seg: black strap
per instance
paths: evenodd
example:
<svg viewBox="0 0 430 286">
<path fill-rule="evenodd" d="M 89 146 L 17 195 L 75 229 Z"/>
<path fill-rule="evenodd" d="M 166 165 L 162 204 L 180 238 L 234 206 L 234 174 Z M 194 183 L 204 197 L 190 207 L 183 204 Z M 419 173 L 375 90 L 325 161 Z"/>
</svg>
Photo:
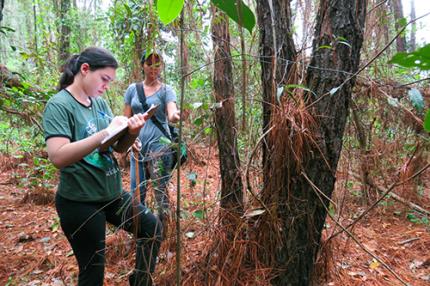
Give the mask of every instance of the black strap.
<svg viewBox="0 0 430 286">
<path fill-rule="evenodd" d="M 138 82 L 140 83 L 136 83 L 136 87 L 137 93 L 139 100 L 141 103 L 144 111 L 146 111 L 150 108 L 149 107 L 146 101 L 146 95 L 145 97 L 143 82 Z M 163 134 L 165 136 L 170 140 L 172 140 L 171 136 L 169 134 L 156 117 L 155 113 L 151 118 L 151 119 L 153 122 L 159 129 Z"/>
</svg>

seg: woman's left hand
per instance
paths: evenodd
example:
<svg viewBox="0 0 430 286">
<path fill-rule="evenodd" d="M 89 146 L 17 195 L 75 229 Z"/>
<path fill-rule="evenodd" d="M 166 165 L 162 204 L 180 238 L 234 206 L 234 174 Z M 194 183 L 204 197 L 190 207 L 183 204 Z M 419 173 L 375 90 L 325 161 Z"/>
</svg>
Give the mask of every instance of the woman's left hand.
<svg viewBox="0 0 430 286">
<path fill-rule="evenodd" d="M 135 135 L 139 133 L 140 129 L 144 126 L 145 122 L 144 114 L 138 113 L 140 114 L 136 114 L 129 118 L 128 119 L 128 123 L 129 133 L 133 135 Z"/>
<path fill-rule="evenodd" d="M 176 110 L 172 115 L 172 120 L 170 121 L 175 122 L 176 122 L 180 120 L 181 118 L 181 112 L 178 110 Z"/>
</svg>

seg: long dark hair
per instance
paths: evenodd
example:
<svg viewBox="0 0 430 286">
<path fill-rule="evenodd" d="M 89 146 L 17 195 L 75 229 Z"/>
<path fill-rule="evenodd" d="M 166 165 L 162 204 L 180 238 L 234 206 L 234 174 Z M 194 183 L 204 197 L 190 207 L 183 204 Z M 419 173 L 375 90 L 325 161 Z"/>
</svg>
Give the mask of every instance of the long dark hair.
<svg viewBox="0 0 430 286">
<path fill-rule="evenodd" d="M 110 67 L 117 69 L 118 63 L 112 54 L 107 50 L 102 48 L 96 47 L 91 47 L 86 49 L 79 54 L 76 54 L 70 57 L 67 62 L 63 65 L 62 70 L 62 74 L 60 78 L 59 83 L 58 90 L 62 90 L 73 83 L 75 75 L 79 72 L 82 64 L 87 63 L 91 71 L 103 68 Z"/>
</svg>

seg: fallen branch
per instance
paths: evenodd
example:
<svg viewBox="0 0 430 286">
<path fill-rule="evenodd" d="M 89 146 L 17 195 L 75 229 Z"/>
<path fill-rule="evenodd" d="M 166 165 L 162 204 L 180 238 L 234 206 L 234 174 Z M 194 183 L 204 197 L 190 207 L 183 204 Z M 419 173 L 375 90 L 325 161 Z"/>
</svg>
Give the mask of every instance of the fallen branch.
<svg viewBox="0 0 430 286">
<path fill-rule="evenodd" d="M 421 213 L 428 215 L 430 215 L 430 211 L 427 210 L 423 208 L 418 205 L 406 200 L 406 199 L 403 198 L 392 192 L 391 191 L 390 197 L 396 200 L 397 201 L 402 203 Z M 373 187 L 379 191 L 379 192 L 384 193 L 387 191 L 381 187 L 373 185 L 371 186 Z"/>
</svg>

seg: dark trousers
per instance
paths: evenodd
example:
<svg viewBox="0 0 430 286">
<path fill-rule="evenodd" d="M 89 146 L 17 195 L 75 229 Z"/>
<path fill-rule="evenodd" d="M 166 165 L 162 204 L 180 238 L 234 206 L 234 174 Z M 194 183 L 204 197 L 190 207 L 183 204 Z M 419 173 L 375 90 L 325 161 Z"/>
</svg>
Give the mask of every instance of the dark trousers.
<svg viewBox="0 0 430 286">
<path fill-rule="evenodd" d="M 79 275 L 78 286 L 103 286 L 105 259 L 105 241 L 106 221 L 129 232 L 134 232 L 133 221 L 132 198 L 129 193 L 125 192 L 118 198 L 108 202 L 99 203 L 83 202 L 79 202 L 66 199 L 57 194 L 56 199 L 56 207 L 60 220 L 61 226 L 67 238 L 71 245 L 79 266 Z M 143 205 L 139 204 L 136 211 L 138 224 L 136 250 L 136 264 L 134 272 L 130 278 L 130 286 L 145 286 L 152 285 L 151 273 L 154 271 L 157 257 L 161 241 L 161 224 L 157 218 Z"/>
</svg>

